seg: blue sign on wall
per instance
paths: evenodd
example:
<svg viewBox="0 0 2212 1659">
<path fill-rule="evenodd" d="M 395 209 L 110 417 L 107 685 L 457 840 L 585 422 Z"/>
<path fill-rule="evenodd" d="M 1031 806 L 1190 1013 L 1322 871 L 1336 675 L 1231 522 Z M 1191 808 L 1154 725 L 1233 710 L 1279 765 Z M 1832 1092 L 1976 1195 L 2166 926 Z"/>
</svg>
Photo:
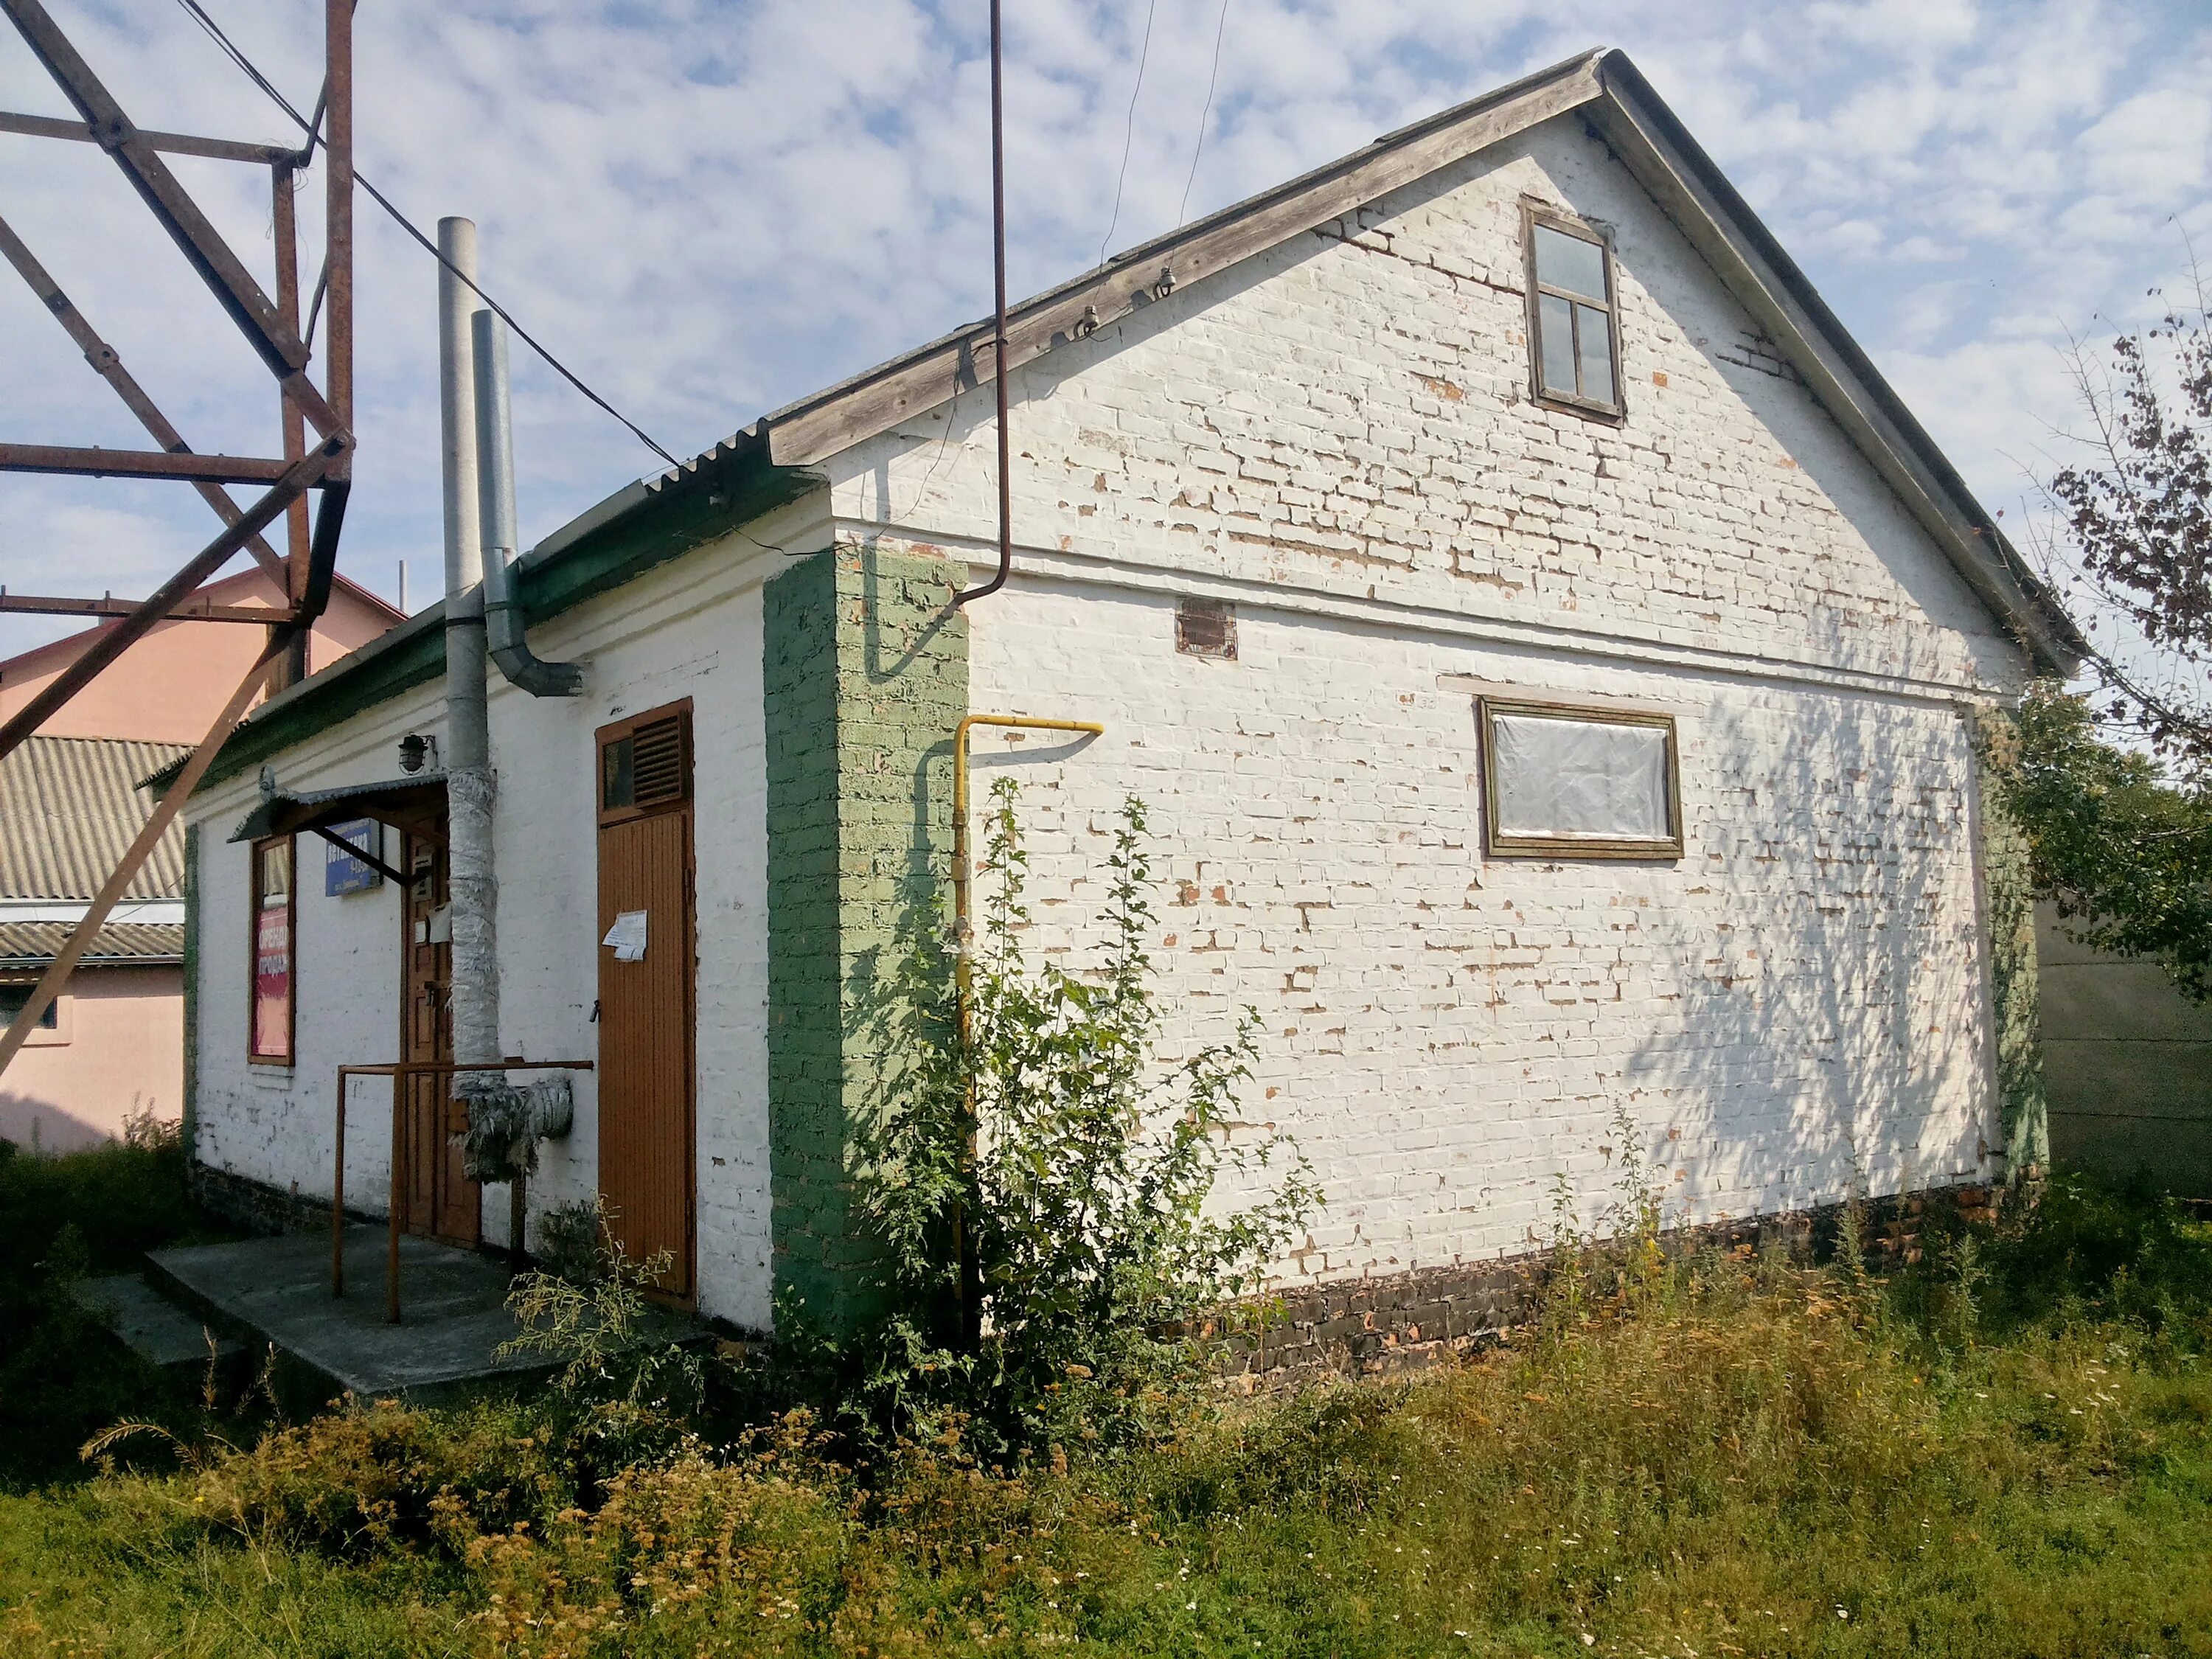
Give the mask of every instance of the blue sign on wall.
<svg viewBox="0 0 2212 1659">
<path fill-rule="evenodd" d="M 325 895 L 339 896 L 367 890 L 382 884 L 383 877 L 377 870 L 334 843 L 325 842 Z M 382 859 L 382 825 L 374 819 L 362 819 L 330 825 L 331 833 L 374 858 Z"/>
</svg>

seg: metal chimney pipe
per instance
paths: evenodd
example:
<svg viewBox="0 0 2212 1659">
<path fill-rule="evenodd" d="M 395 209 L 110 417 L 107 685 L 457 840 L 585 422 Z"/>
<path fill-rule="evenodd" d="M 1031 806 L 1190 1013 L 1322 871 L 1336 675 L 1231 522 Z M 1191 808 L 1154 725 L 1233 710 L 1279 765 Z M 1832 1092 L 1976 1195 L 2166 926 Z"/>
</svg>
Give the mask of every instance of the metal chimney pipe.
<svg viewBox="0 0 2212 1659">
<path fill-rule="evenodd" d="M 440 379 L 446 544 L 447 761 L 452 974 L 451 1006 L 453 1059 L 461 1065 L 494 1064 L 502 1059 L 495 921 L 497 890 L 493 860 L 494 778 L 489 763 L 485 675 L 486 651 L 476 410 L 469 320 L 475 306 L 476 227 L 464 217 L 440 221 Z"/>
<path fill-rule="evenodd" d="M 570 696 L 580 694 L 585 678 L 580 665 L 545 661 L 535 656 L 526 642 L 525 614 L 514 590 L 511 568 L 518 538 L 514 477 L 507 334 L 501 320 L 488 309 L 477 309 L 471 318 L 482 532 L 483 609 L 489 654 L 509 682 L 536 696 Z"/>
</svg>

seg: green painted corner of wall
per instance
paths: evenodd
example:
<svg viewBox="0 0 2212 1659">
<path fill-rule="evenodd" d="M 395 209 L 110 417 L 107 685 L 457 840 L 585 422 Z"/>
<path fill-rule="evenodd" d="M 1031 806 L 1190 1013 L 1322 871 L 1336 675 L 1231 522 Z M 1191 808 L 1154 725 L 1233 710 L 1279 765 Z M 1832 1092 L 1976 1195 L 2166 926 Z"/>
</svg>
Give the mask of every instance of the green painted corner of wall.
<svg viewBox="0 0 2212 1659">
<path fill-rule="evenodd" d="M 196 1156 L 197 1087 L 198 1071 L 198 1012 L 201 927 L 200 858 L 201 825 L 186 824 L 184 837 L 184 934 L 182 976 L 183 1076 L 180 1138 L 185 1160 L 189 1164 Z"/>
<path fill-rule="evenodd" d="M 1982 884 L 1981 903 L 1988 934 L 1994 1021 L 1996 1080 L 2008 1176 L 2014 1181 L 2038 1178 L 2050 1165 L 2049 1108 L 2041 1053 L 2039 971 L 2030 850 L 2025 834 L 2008 810 L 1995 775 L 1996 758 L 2014 738 L 2011 717 L 2002 711 L 1984 709 L 1974 714 L 1972 732 L 1978 776 L 1978 862 Z"/>
<path fill-rule="evenodd" d="M 951 741 L 968 701 L 967 623 L 948 606 L 957 568 L 940 561 L 843 546 L 813 555 L 769 582 L 765 594 L 763 654 L 769 839 L 769 1036 L 772 1225 L 778 1298 L 802 1299 L 810 1317 L 831 1332 L 850 1329 L 876 1305 L 875 1252 L 862 1217 L 854 1159 L 861 1127 L 898 1077 L 897 1012 L 888 1006 L 896 964 L 933 933 L 949 866 Z"/>
</svg>

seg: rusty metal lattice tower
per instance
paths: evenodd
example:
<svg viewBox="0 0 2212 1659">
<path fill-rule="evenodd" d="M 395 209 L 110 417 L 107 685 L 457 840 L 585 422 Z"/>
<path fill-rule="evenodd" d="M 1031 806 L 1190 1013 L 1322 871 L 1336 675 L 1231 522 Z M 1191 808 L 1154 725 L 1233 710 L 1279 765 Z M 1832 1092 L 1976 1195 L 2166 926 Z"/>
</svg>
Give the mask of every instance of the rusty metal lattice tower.
<svg viewBox="0 0 2212 1659">
<path fill-rule="evenodd" d="M 139 451 L 0 441 L 0 471 L 174 481 L 192 485 L 222 521 L 222 530 L 151 595 L 139 601 L 17 594 L 0 586 L 0 611 L 114 618 L 79 658 L 0 728 L 0 756 L 6 756 L 159 622 L 173 617 L 266 627 L 267 642 L 0 1041 L 0 1071 L 13 1059 L 259 690 L 295 669 L 329 596 L 351 478 L 353 368 L 352 0 L 325 0 L 325 83 L 304 146 L 297 149 L 139 130 L 38 0 L 0 0 L 3 12 L 81 115 L 78 122 L 0 112 L 0 133 L 96 144 L 107 153 L 242 333 L 277 385 L 282 455 L 267 459 L 196 453 L 3 217 L 0 250 L 160 447 Z M 277 293 L 268 295 L 161 158 L 167 153 L 265 167 L 270 176 Z M 326 246 L 318 286 L 325 340 L 319 387 L 310 376 L 311 349 L 301 334 L 295 188 L 319 148 L 325 161 Z M 193 595 L 240 552 L 249 553 L 280 588 L 286 604 L 276 608 L 192 605 Z M 285 551 L 278 553 L 262 533 L 284 520 Z M 261 494 L 241 506 L 229 485 L 260 486 Z"/>
</svg>

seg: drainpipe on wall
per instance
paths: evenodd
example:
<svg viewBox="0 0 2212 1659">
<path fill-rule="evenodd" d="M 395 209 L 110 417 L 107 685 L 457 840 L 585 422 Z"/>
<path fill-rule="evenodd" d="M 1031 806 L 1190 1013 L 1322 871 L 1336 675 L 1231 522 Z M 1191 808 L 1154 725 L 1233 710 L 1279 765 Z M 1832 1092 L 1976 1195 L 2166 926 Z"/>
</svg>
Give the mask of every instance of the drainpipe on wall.
<svg viewBox="0 0 2212 1659">
<path fill-rule="evenodd" d="M 516 552 L 517 537 L 506 331 L 500 319 L 487 309 L 478 309 L 471 318 L 482 543 L 483 611 L 489 654 L 509 682 L 536 696 L 573 696 L 581 693 L 585 678 L 580 665 L 542 660 L 532 652 L 526 639 L 524 611 L 514 592 L 510 566 Z"/>
<path fill-rule="evenodd" d="M 466 218 L 449 217 L 440 221 L 440 356 L 446 569 L 447 737 L 451 941 L 451 1018 L 454 1060 L 466 1066 L 501 1060 L 495 922 L 497 890 L 493 860 L 494 780 L 489 763 L 485 678 L 486 646 L 476 404 L 469 319 L 475 307 L 476 226 Z"/>
</svg>

